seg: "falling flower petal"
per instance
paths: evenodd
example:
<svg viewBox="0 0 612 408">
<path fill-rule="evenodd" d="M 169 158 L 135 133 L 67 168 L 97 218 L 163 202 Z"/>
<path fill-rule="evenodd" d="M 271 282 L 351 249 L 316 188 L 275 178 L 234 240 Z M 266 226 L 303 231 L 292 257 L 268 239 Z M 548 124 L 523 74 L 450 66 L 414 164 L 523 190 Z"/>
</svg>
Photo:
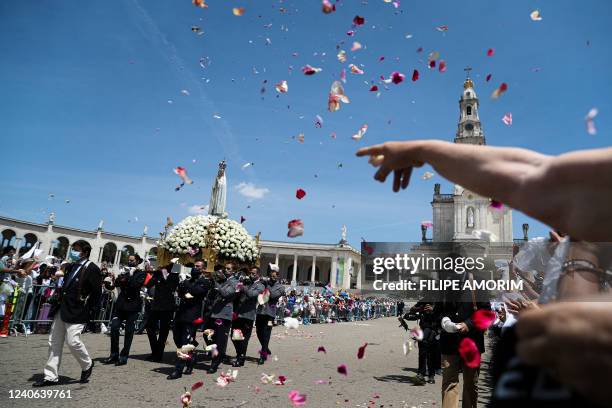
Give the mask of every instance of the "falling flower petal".
<svg viewBox="0 0 612 408">
<path fill-rule="evenodd" d="M 471 315 L 471 320 L 474 326 L 478 330 L 483 331 L 490 327 L 493 322 L 495 321 L 496 317 L 496 313 L 491 310 L 482 309 L 478 309 Z"/>
<path fill-rule="evenodd" d="M 333 4 L 328 0 L 323 0 L 322 3 L 322 9 L 323 13 L 328 14 L 332 13 L 332 12 L 336 11 L 336 9 L 335 4 Z"/>
<path fill-rule="evenodd" d="M 426 172 L 422 175 L 422 179 L 425 180 L 431 179 L 434 175 L 434 173 L 430 172 Z"/>
<path fill-rule="evenodd" d="M 508 112 L 503 116 L 502 121 L 505 125 L 509 126 L 512 125 L 512 119 L 513 121 L 512 113 Z"/>
<path fill-rule="evenodd" d="M 358 360 L 359 359 L 363 359 L 363 358 L 365 354 L 365 350 L 368 344 L 367 342 L 360 347 L 359 347 L 357 355 Z"/>
<path fill-rule="evenodd" d="M 285 385 L 285 383 L 287 379 L 285 376 L 281 375 L 279 375 L 278 378 L 278 380 L 273 383 L 276 385 Z"/>
<path fill-rule="evenodd" d="M 400 83 L 405 79 L 405 75 L 397 71 L 393 71 L 391 75 L 391 82 L 396 85 Z M 414 79 L 414 74 L 413 77 Z"/>
<path fill-rule="evenodd" d="M 418 70 L 415 69 L 413 72 L 412 77 L 412 81 L 414 82 L 418 80 L 419 78 L 419 74 Z"/>
<path fill-rule="evenodd" d="M 201 57 L 199 60 L 199 65 L 204 69 L 211 65 L 211 61 L 209 57 Z"/>
<path fill-rule="evenodd" d="M 404 355 L 408 355 L 412 349 L 413 347 L 412 342 L 411 340 L 407 340 L 403 342 L 403 351 Z"/>
<path fill-rule="evenodd" d="M 438 68 L 441 73 L 446 71 L 446 64 L 445 60 L 440 60 L 439 62 L 439 66 Z"/>
<path fill-rule="evenodd" d="M 347 366 L 344 364 L 342 364 L 337 367 L 337 371 L 338 373 L 346 376 L 348 375 Z"/>
<path fill-rule="evenodd" d="M 598 114 L 598 109 L 596 108 L 592 108 L 587 114 L 585 118 L 585 122 L 587 127 L 587 130 L 588 134 L 592 135 L 596 135 L 597 131 L 597 130 L 594 123 L 594 119 Z"/>
<path fill-rule="evenodd" d="M 346 56 L 346 51 L 342 50 L 340 50 L 337 55 L 337 57 L 338 61 L 342 63 L 346 62 L 347 57 Z"/>
<path fill-rule="evenodd" d="M 356 134 L 352 135 L 352 139 L 357 141 L 362 139 L 362 138 L 365 134 L 367 132 L 368 126 L 369 125 L 366 124 L 362 125 Z"/>
<path fill-rule="evenodd" d="M 240 16 L 244 15 L 245 11 L 245 8 L 243 7 L 239 7 L 237 8 L 233 8 L 232 11 L 235 16 Z"/>
<path fill-rule="evenodd" d="M 351 73 L 356 74 L 364 74 L 364 71 L 362 70 L 354 64 L 350 64 L 349 67 Z"/>
<path fill-rule="evenodd" d="M 491 199 L 491 201 L 489 205 L 489 207 L 495 210 L 503 210 L 504 206 L 503 203 L 499 202 L 495 200 Z"/>
<path fill-rule="evenodd" d="M 240 224 L 243 224 L 246 220 L 247 219 L 243 216 L 241 216 L 240 219 Z"/>
<path fill-rule="evenodd" d="M 243 170 L 249 167 L 254 165 L 254 163 L 252 162 L 248 162 L 246 163 L 241 167 Z"/>
<path fill-rule="evenodd" d="M 204 0 L 192 0 L 192 3 L 196 6 L 202 8 L 208 8 L 208 6 L 205 2 Z"/>
<path fill-rule="evenodd" d="M 416 326 L 410 329 L 410 335 L 413 339 L 418 341 L 422 341 L 424 336 L 423 330 L 418 326 Z"/>
<path fill-rule="evenodd" d="M 505 83 L 503 83 L 492 93 L 491 98 L 496 99 L 504 93 L 508 89 L 508 85 Z"/>
<path fill-rule="evenodd" d="M 320 115 L 316 115 L 315 118 L 315 122 L 314 124 L 316 128 L 322 128 L 324 122 L 322 117 Z"/>
<path fill-rule="evenodd" d="M 288 397 L 293 406 L 303 406 L 306 402 L 306 395 L 301 394 L 296 390 L 292 390 L 288 393 Z"/>
<path fill-rule="evenodd" d="M 493 48 L 489 48 L 487 51 L 487 56 L 491 57 L 492 56 L 494 55 L 494 50 Z"/>
<path fill-rule="evenodd" d="M 486 82 L 489 82 L 492 76 L 492 74 L 487 74 L 486 79 L 485 78 Z"/>
<path fill-rule="evenodd" d="M 280 93 L 287 93 L 288 91 L 288 84 L 286 80 L 281 80 L 283 81 L 278 82 L 275 86 L 276 91 Z"/>
<path fill-rule="evenodd" d="M 304 75 L 308 75 L 309 76 L 322 71 L 322 68 L 313 67 L 308 64 L 301 68 Z"/>
<path fill-rule="evenodd" d="M 437 26 L 436 29 L 437 31 L 444 32 L 448 31 L 448 26 L 446 25 L 439 25 L 441 26 Z"/>
<path fill-rule="evenodd" d="M 349 98 L 345 95 L 343 86 L 340 81 L 334 81 L 332 84 L 328 99 L 328 109 L 331 113 L 340 109 L 340 102 L 346 103 L 350 103 Z"/>
<path fill-rule="evenodd" d="M 361 49 L 362 48 L 362 44 L 358 42 L 353 42 L 351 49 L 353 52 Z"/>
<path fill-rule="evenodd" d="M 422 221 L 421 224 L 421 226 L 423 226 L 427 228 L 433 228 L 433 222 L 431 221 Z"/>
<path fill-rule="evenodd" d="M 459 346 L 459 353 L 466 366 L 472 368 L 477 368 L 480 364 L 481 360 L 481 356 L 477 346 L 472 338 L 466 337 L 461 342 Z"/>
<path fill-rule="evenodd" d="M 298 188 L 296 192 L 296 197 L 297 199 L 301 199 L 305 197 L 306 196 L 306 192 L 303 189 L 299 188 Z"/>
<path fill-rule="evenodd" d="M 261 305 L 262 305 L 268 302 L 270 297 L 270 292 L 268 288 L 265 288 L 263 292 L 258 295 L 258 304 Z"/>
<path fill-rule="evenodd" d="M 304 235 L 304 224 L 302 220 L 298 219 L 295 219 L 288 222 L 288 231 L 287 235 L 289 238 L 293 238 Z"/>
<path fill-rule="evenodd" d="M 190 96 L 190 92 L 188 90 L 184 89 L 182 91 L 181 89 L 181 94 L 185 95 L 186 96 Z"/>
<path fill-rule="evenodd" d="M 377 89 L 379 89 L 377 85 L 373 85 L 369 90 L 371 92 L 375 92 L 379 90 Z"/>
<path fill-rule="evenodd" d="M 233 329 L 231 339 L 234 341 L 243 341 L 245 338 L 243 334 L 242 330 L 238 329 Z"/>
<path fill-rule="evenodd" d="M 173 170 L 175 174 L 176 174 L 180 177 L 182 181 L 180 185 L 176 188 L 174 189 L 177 191 L 181 189 L 185 184 L 193 184 L 193 181 L 188 177 L 187 172 L 187 171 L 184 167 L 178 166 Z"/>
<path fill-rule="evenodd" d="M 317 352 L 322 352 L 326 354 L 326 350 L 324 346 L 319 346 L 317 350 Z"/>
<path fill-rule="evenodd" d="M 353 24 L 355 24 L 357 26 L 363 25 L 365 22 L 365 18 L 357 15 L 358 16 L 355 16 L 353 20 Z"/>
<path fill-rule="evenodd" d="M 536 9 L 530 13 L 530 17 L 532 21 L 541 21 L 542 19 L 541 15 L 539 10 Z"/>
</svg>

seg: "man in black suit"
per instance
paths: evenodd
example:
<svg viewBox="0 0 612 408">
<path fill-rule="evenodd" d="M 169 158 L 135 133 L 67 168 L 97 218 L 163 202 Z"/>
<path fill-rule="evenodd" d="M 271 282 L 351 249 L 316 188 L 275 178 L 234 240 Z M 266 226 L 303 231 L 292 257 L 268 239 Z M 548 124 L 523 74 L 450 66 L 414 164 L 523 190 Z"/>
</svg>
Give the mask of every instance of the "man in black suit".
<svg viewBox="0 0 612 408">
<path fill-rule="evenodd" d="M 204 268 L 204 263 L 198 260 L 194 265 L 188 278 L 179 283 L 177 291 L 180 300 L 180 304 L 175 317 L 173 329 L 173 339 L 178 350 L 184 346 L 191 345 L 197 346 L 197 342 L 195 338 L 197 324 L 201 321 L 203 301 L 207 294 L 210 287 L 210 281 L 201 276 Z M 170 380 L 181 378 L 186 365 L 185 374 L 191 374 L 195 361 L 195 355 L 191 354 L 190 359 L 186 360 L 179 357 L 177 352 L 177 358 L 174 371 L 166 378 Z"/>
<path fill-rule="evenodd" d="M 263 282 L 260 278 L 260 271 L 258 267 L 252 267 L 249 271 L 240 277 L 241 286 L 234 306 L 237 317 L 232 323 L 232 341 L 236 350 L 237 355 L 235 360 L 232 364 L 233 367 L 239 367 L 244 365 L 249 341 L 256 316 L 256 311 L 258 304 L 258 296 L 264 291 L 265 287 Z M 238 335 L 241 332 L 243 338 L 237 338 L 234 334 Z M 235 333 L 236 329 L 240 331 L 239 333 Z"/>
<path fill-rule="evenodd" d="M 156 362 L 161 362 L 163 357 L 164 350 L 175 308 L 175 292 L 179 283 L 179 276 L 178 271 L 174 272 L 172 270 L 174 265 L 171 264 L 153 272 L 152 276 L 146 285 L 148 289 L 154 291 L 149 318 L 146 328 L 152 353 L 149 359 Z"/>
<path fill-rule="evenodd" d="M 142 308 L 142 300 L 140 292 L 146 277 L 146 272 L 136 267 L 143 261 L 137 254 L 128 256 L 128 268 L 116 278 L 114 284 L 120 291 L 114 306 L 113 315 L 111 322 L 111 352 L 109 357 L 102 362 L 108 364 L 114 363 L 118 366 L 127 364 L 129 353 L 135 330 L 135 323 Z M 119 354 L 119 348 L 120 328 L 122 322 L 125 322 L 125 326 L 124 347 Z M 112 284 L 107 283 L 107 289 L 113 290 Z"/>
<path fill-rule="evenodd" d="M 278 301 L 285 293 L 285 287 L 279 282 L 278 277 L 279 267 L 275 264 L 270 264 L 269 269 L 269 277 L 265 282 L 267 293 L 269 297 L 268 301 L 262 304 L 258 305 L 256 319 L 256 334 L 261 345 L 260 356 L 258 360 L 259 365 L 264 364 L 271 352 L 269 348 L 269 343 L 277 311 L 277 305 Z"/>
<path fill-rule="evenodd" d="M 102 276 L 99 268 L 88 259 L 92 248 L 82 241 L 76 241 L 69 252 L 69 256 L 72 261 L 66 268 L 66 275 L 62 282 L 61 286 L 56 289 L 57 296 L 52 307 L 53 321 L 49 338 L 49 357 L 44 370 L 44 378 L 32 385 L 38 387 L 58 384 L 59 378 L 58 373 L 62 355 L 64 342 L 67 344 L 72 354 L 77 360 L 82 370 L 80 382 L 87 383 L 92 372 L 94 363 L 79 336 L 90 318 L 90 309 L 97 304 L 101 293 Z"/>
</svg>

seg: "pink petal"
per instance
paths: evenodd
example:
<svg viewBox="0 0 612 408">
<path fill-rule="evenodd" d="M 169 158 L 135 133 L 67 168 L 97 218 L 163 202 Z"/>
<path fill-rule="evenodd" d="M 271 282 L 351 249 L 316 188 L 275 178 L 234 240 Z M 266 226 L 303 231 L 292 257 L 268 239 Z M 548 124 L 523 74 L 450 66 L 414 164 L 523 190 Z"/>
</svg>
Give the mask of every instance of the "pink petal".
<svg viewBox="0 0 612 408">
<path fill-rule="evenodd" d="M 487 51 L 487 56 L 491 57 L 492 56 L 494 55 L 494 50 L 493 48 L 489 48 Z"/>
<path fill-rule="evenodd" d="M 293 406 L 302 406 L 305 404 L 306 400 L 306 395 L 303 395 L 299 393 L 300 392 L 296 390 L 292 390 L 288 393 L 288 397 Z"/>
<path fill-rule="evenodd" d="M 412 77 L 412 81 L 414 82 L 418 80 L 419 78 L 419 74 L 418 70 L 415 69 L 413 72 Z"/>
<path fill-rule="evenodd" d="M 474 341 L 470 338 L 466 336 L 461 342 L 459 346 L 459 353 L 466 366 L 472 368 L 477 368 L 480 364 L 481 360 L 481 356 L 477 346 Z"/>
<path fill-rule="evenodd" d="M 439 63 L 439 72 L 441 72 L 441 73 L 446 71 L 446 64 L 445 60 L 440 60 Z"/>
<path fill-rule="evenodd" d="M 348 374 L 347 370 L 347 366 L 344 364 L 342 364 L 337 367 L 337 372 L 340 374 L 347 376 Z"/>
<path fill-rule="evenodd" d="M 486 78 L 486 82 L 489 82 L 492 76 L 492 74 L 487 74 Z"/>
<path fill-rule="evenodd" d="M 471 319 L 473 323 L 475 328 L 482 331 L 486 330 L 496 319 L 496 314 L 491 310 L 482 309 L 478 309 L 472 314 Z"/>
<path fill-rule="evenodd" d="M 326 353 L 326 350 L 324 346 L 319 346 L 317 350 L 317 352 L 321 352 Z"/>
<path fill-rule="evenodd" d="M 291 238 L 297 237 L 303 235 L 304 231 L 304 225 L 302 220 L 298 219 L 295 219 L 288 222 L 288 231 L 287 236 Z"/>
</svg>

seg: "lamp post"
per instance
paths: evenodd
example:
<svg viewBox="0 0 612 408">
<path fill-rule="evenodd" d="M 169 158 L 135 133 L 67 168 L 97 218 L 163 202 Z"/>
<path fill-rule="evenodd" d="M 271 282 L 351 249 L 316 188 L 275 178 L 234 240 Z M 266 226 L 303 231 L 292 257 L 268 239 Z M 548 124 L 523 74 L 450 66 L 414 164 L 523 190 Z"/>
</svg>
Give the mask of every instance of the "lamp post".
<svg viewBox="0 0 612 408">
<path fill-rule="evenodd" d="M 524 241 L 528 241 L 528 235 L 529 225 L 528 223 L 524 223 L 523 225 L 522 223 L 523 237 Z"/>
</svg>

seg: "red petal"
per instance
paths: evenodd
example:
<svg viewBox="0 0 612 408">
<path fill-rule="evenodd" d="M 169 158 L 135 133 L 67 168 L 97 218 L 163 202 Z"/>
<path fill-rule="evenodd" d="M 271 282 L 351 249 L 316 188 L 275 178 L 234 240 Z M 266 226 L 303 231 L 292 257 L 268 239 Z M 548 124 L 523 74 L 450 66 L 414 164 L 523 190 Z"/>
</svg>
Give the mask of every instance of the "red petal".
<svg viewBox="0 0 612 408">
<path fill-rule="evenodd" d="M 240 221 L 241 224 L 245 222 L 246 220 L 247 219 L 243 216 L 241 216 Z"/>
<path fill-rule="evenodd" d="M 326 353 L 326 350 L 324 346 L 319 346 L 317 352 L 321 352 Z"/>
<path fill-rule="evenodd" d="M 480 364 L 481 360 L 481 356 L 479 351 L 474 341 L 470 338 L 466 337 L 461 342 L 459 346 L 459 353 L 466 366 L 472 368 L 477 368 Z"/>
<path fill-rule="evenodd" d="M 344 364 L 341 365 L 337 367 L 337 372 L 341 374 L 346 376 L 348 374 L 347 370 L 347 366 Z"/>
<path fill-rule="evenodd" d="M 299 188 L 298 188 L 296 192 L 296 198 L 299 199 L 303 199 L 301 198 L 305 197 L 306 193 L 303 189 Z"/>
<path fill-rule="evenodd" d="M 483 309 L 479 309 L 474 312 L 471 318 L 475 328 L 482 331 L 486 330 L 496 319 L 496 315 L 494 311 Z"/>
<path fill-rule="evenodd" d="M 486 77 L 486 82 L 490 81 L 490 80 L 492 76 L 492 74 L 488 74 Z"/>
<path fill-rule="evenodd" d="M 353 22 L 355 25 L 359 26 L 364 24 L 365 22 L 365 18 L 357 15 L 357 16 L 354 17 Z"/>
<path fill-rule="evenodd" d="M 431 60 L 430 62 L 429 60 L 429 67 L 431 68 L 435 68 L 436 64 L 436 61 L 435 60 Z"/>
<path fill-rule="evenodd" d="M 379 90 L 378 89 L 377 85 L 373 85 L 369 90 L 370 92 L 374 92 Z"/>
<path fill-rule="evenodd" d="M 413 72 L 412 76 L 412 80 L 413 82 L 418 80 L 419 78 L 419 74 L 418 70 L 415 69 Z"/>
<path fill-rule="evenodd" d="M 487 56 L 493 56 L 494 52 L 494 49 L 493 48 L 489 48 L 487 51 Z"/>
<path fill-rule="evenodd" d="M 439 65 L 439 72 L 445 72 L 446 70 L 446 62 L 444 60 L 440 60 Z"/>
<path fill-rule="evenodd" d="M 191 391 L 194 391 L 200 388 L 204 385 L 204 382 L 202 381 L 197 381 L 199 382 L 194 383 L 191 388 Z"/>
<path fill-rule="evenodd" d="M 195 325 L 199 325 L 203 323 L 203 321 L 202 317 L 198 317 L 197 319 L 193 320 L 192 324 Z"/>
<path fill-rule="evenodd" d="M 359 347 L 357 357 L 359 358 L 357 359 L 362 359 L 364 357 L 366 346 L 367 348 L 368 343 L 366 341 L 363 346 Z"/>
<path fill-rule="evenodd" d="M 506 83 L 502 83 L 499 88 L 500 92 L 504 92 L 508 89 L 508 85 Z"/>
</svg>

